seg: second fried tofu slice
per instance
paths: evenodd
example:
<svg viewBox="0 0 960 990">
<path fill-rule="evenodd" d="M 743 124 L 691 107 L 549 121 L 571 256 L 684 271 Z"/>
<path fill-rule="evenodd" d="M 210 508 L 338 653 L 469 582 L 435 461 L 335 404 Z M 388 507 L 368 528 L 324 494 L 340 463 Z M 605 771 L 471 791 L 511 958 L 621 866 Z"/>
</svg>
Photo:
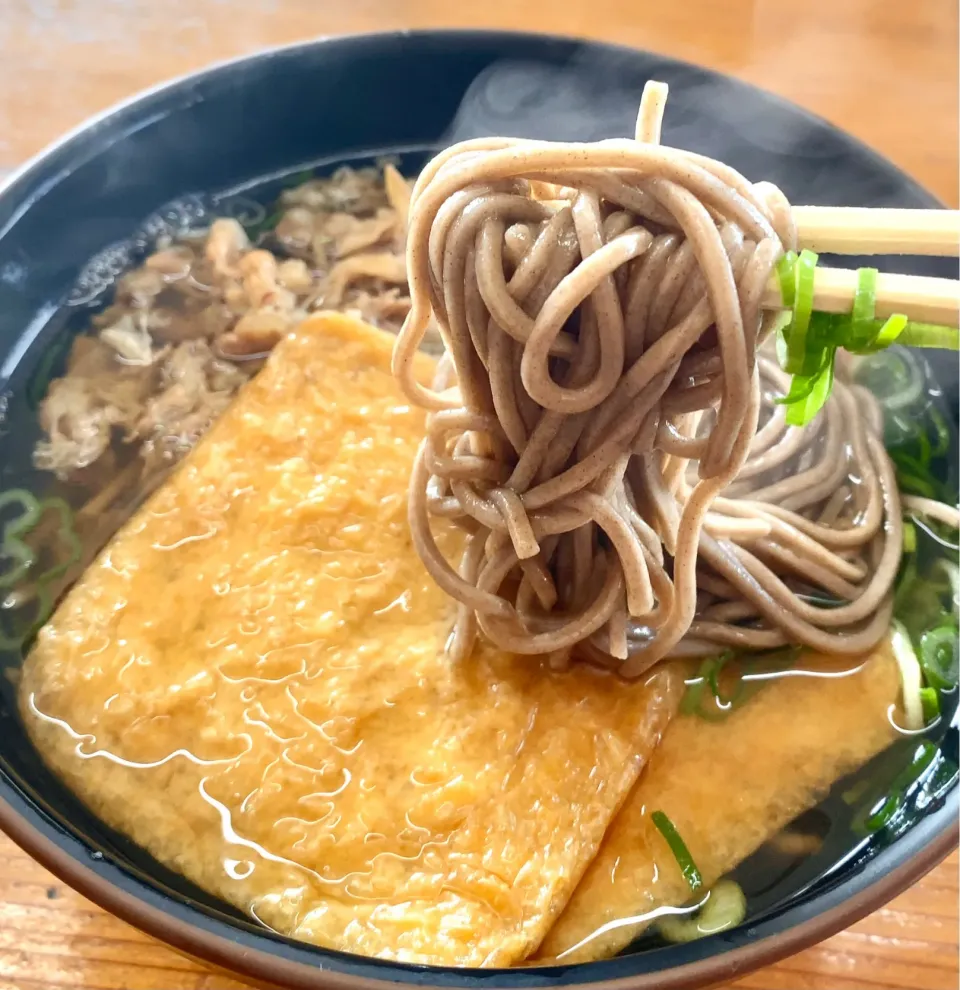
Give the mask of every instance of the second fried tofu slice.
<svg viewBox="0 0 960 990">
<path fill-rule="evenodd" d="M 709 887 L 805 810 L 819 802 L 836 780 L 860 767 L 891 743 L 896 735 L 887 714 L 899 695 L 899 672 L 888 645 L 869 657 L 856 663 L 818 656 L 803 657 L 800 667 L 832 676 L 785 676 L 775 679 L 723 721 L 711 722 L 694 715 L 680 715 L 673 721 L 639 782 L 612 825 L 597 856 L 537 955 L 543 961 L 581 962 L 614 955 L 645 930 L 645 917 L 660 906 L 683 906 L 691 893 L 667 844 L 651 821 L 651 813 L 661 809 L 676 827 Z"/>
</svg>

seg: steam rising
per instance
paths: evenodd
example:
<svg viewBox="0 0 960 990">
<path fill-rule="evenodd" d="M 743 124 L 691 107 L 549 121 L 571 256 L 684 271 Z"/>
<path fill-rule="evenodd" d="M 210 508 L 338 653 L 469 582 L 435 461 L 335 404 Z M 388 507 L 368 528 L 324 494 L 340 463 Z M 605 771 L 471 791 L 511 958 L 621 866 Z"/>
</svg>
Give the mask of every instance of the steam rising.
<svg viewBox="0 0 960 990">
<path fill-rule="evenodd" d="M 499 135 L 563 141 L 591 141 L 632 135 L 642 88 L 651 77 L 668 83 L 671 101 L 664 124 L 663 143 L 708 155 L 732 165 L 754 182 L 765 178 L 780 186 L 792 201 L 801 203 L 869 206 L 928 205 L 924 197 L 905 195 L 901 176 L 884 171 L 860 157 L 839 159 L 838 144 L 819 119 L 739 81 L 651 55 L 640 63 L 635 52 L 585 47 L 562 65 L 543 61 L 501 60 L 481 71 L 466 92 L 442 145 L 480 136 Z"/>
</svg>

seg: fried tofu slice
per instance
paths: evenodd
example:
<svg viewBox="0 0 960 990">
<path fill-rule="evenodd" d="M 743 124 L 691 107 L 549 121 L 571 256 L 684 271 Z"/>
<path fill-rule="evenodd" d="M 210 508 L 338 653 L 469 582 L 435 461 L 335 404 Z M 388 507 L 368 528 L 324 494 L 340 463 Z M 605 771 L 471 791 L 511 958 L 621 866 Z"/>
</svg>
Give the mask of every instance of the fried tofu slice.
<svg viewBox="0 0 960 990">
<path fill-rule="evenodd" d="M 897 736 L 887 714 L 899 695 L 899 671 L 888 645 L 859 663 L 809 655 L 801 659 L 801 668 L 835 676 L 783 676 L 771 682 L 723 721 L 713 722 L 694 715 L 679 715 L 671 724 L 637 786 L 612 825 L 597 856 L 538 952 L 539 961 L 579 962 L 614 956 L 645 929 L 644 915 L 664 905 L 679 906 L 688 901 L 691 893 L 666 843 L 649 816 L 660 809 L 672 820 L 709 887 L 805 810 L 820 802 L 835 781 L 866 763 Z"/>
<path fill-rule="evenodd" d="M 32 737 L 47 761 L 101 817 L 187 877 L 283 933 L 339 950 L 413 963 L 471 966 L 510 965 L 533 951 L 564 906 L 679 701 L 683 680 L 666 668 L 633 685 L 588 667 L 553 673 L 536 659 L 511 657 L 484 647 L 464 665 L 452 664 L 443 653 L 454 607 L 428 577 L 411 545 L 406 516 L 407 484 L 425 417 L 403 399 L 389 372 L 392 337 L 340 315 L 312 318 L 284 342 L 172 478 L 123 529 L 76 584 L 38 638 L 21 681 L 21 707 Z M 437 538 L 452 557 L 462 537 L 444 528 Z M 420 371 L 427 380 L 434 365 L 424 357 Z"/>
</svg>

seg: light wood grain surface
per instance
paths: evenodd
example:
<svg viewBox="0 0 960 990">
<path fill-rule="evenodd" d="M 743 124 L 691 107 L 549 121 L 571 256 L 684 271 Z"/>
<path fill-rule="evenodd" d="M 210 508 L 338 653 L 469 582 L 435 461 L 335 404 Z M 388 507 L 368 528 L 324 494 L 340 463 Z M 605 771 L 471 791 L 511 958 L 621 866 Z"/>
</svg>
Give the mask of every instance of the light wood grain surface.
<svg viewBox="0 0 960 990">
<path fill-rule="evenodd" d="M 771 0 L 366 0 L 19 0 L 0 0 L 0 171 L 15 166 L 82 119 L 141 88 L 215 60 L 316 35 L 404 27 L 463 26 L 551 31 L 604 39 L 653 49 L 722 70 L 791 98 L 856 135 L 898 163 L 949 204 L 958 204 L 958 8 L 956 0 L 812 0 L 798 5 Z M 202 968 L 108 915 L 61 884 L 0 835 L 0 990 L 240 990 L 241 984 Z M 734 984 L 743 990 L 954 990 L 958 985 L 958 861 L 957 854 L 890 905 L 819 946 Z"/>
</svg>

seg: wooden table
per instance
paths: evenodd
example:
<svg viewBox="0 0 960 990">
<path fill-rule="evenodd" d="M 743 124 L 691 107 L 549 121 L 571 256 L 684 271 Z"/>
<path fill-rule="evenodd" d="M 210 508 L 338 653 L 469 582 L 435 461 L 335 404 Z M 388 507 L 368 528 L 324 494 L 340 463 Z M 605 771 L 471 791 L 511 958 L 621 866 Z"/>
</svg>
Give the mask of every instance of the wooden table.
<svg viewBox="0 0 960 990">
<path fill-rule="evenodd" d="M 811 0 L 797 5 L 775 0 L 409 0 L 19 0 L 8 0 L 0 5 L 0 170 L 11 168 L 88 115 L 148 85 L 218 59 L 319 34 L 425 26 L 503 27 L 583 35 L 653 49 L 720 69 L 791 98 L 875 146 L 953 206 L 958 204 L 958 8 L 955 0 Z M 0 836 L 0 990 L 234 990 L 241 985 L 193 964 L 106 914 L 65 887 Z M 957 854 L 886 908 L 819 946 L 734 984 L 745 990 L 955 990 L 958 983 L 958 861 Z"/>
</svg>

